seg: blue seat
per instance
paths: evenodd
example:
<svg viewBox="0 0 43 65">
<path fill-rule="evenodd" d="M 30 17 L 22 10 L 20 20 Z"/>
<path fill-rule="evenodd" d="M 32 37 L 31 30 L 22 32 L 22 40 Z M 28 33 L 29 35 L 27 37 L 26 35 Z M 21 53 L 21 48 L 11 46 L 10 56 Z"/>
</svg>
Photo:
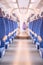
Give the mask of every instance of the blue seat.
<svg viewBox="0 0 43 65">
<path fill-rule="evenodd" d="M 11 19 L 12 27 L 12 31 L 16 30 L 18 28 L 18 26 L 17 22 L 16 22 L 12 20 Z M 13 39 L 14 38 L 16 37 L 16 31 L 12 34 L 12 41 Z"/>
<path fill-rule="evenodd" d="M 16 21 L 15 24 L 15 30 L 18 26 L 17 22 Z"/>
<path fill-rule="evenodd" d="M 5 41 L 3 39 L 5 35 L 5 22 L 3 21 L 3 17 L 0 17 L 0 57 L 2 57 L 5 53 Z"/>
<path fill-rule="evenodd" d="M 43 18 L 41 18 L 42 24 L 41 22 L 40 34 L 39 34 L 42 39 L 42 41 L 40 43 L 40 48 L 43 48 Z"/>
<path fill-rule="evenodd" d="M 0 10 L 0 58 L 3 57 L 4 53 L 5 55 L 5 40 L 7 39 L 4 38 L 6 34 L 5 29 L 5 22 L 3 17 L 1 7 Z"/>
<path fill-rule="evenodd" d="M 42 39 L 40 42 L 39 40 L 40 46 L 40 51 L 39 51 L 42 58 L 43 58 L 43 19 L 42 17 L 41 20 L 42 22 L 40 30 L 40 34 L 39 34 Z"/>
<path fill-rule="evenodd" d="M 35 36 L 37 29 L 36 30 L 37 24 L 36 25 L 37 21 L 38 20 L 34 20 L 33 22 L 33 26 L 32 31 L 34 32 L 33 37 L 34 42 L 36 45 L 37 37 L 38 36 Z"/>
<path fill-rule="evenodd" d="M 42 23 L 41 18 L 39 19 L 37 19 L 37 27 L 36 30 L 37 28 L 36 32 L 38 36 L 40 34 L 40 30 L 41 24 Z"/>
<path fill-rule="evenodd" d="M 38 20 L 37 18 L 36 25 L 36 33 L 38 37 L 40 34 L 40 30 L 42 22 L 40 17 Z M 39 49 L 39 45 L 40 45 L 38 38 L 37 37 L 36 44 L 36 48 Z"/>
<path fill-rule="evenodd" d="M 33 21 L 31 22 L 29 22 L 29 28 L 32 32 L 33 26 Z M 30 31 L 31 38 L 35 37 L 34 36 Z"/>
<path fill-rule="evenodd" d="M 13 20 L 9 19 L 9 25 L 10 33 L 12 33 L 15 29 L 15 22 Z M 9 38 L 9 41 L 11 44 L 14 38 L 14 32 Z"/>
<path fill-rule="evenodd" d="M 5 25 L 6 32 L 7 38 L 5 45 L 5 49 L 7 49 L 9 46 L 8 34 L 9 34 L 9 22 L 7 17 L 4 17 Z"/>
<path fill-rule="evenodd" d="M 29 22 L 29 29 L 31 29 L 32 31 L 33 22 Z"/>
<path fill-rule="evenodd" d="M 18 27 L 17 21 L 16 23 L 14 20 L 14 29 L 15 31 Z M 14 39 L 16 36 L 16 30 L 14 33 Z"/>
<path fill-rule="evenodd" d="M 14 29 L 12 30 L 15 30 L 17 25 L 16 26 L 16 22 L 14 20 L 13 23 L 13 27 Z M 13 33 L 14 39 L 16 36 L 16 32 Z"/>
<path fill-rule="evenodd" d="M 39 18 L 35 20 L 33 20 L 31 24 L 31 22 L 29 22 L 29 29 L 31 30 L 36 34 L 37 34 L 37 36 L 36 38 L 34 34 L 33 36 L 33 40 L 36 39 L 36 44 L 37 48 L 39 51 L 42 58 L 43 58 L 43 17 L 38 16 Z M 39 40 L 38 36 L 40 36 L 42 40 L 40 42 L 40 38 Z M 43 12 L 42 15 L 40 16 L 43 16 Z M 33 23 L 33 24 L 32 25 L 32 23 Z M 32 33 L 31 34 L 32 36 Z"/>
<path fill-rule="evenodd" d="M 8 18 L 9 24 L 9 33 L 12 33 L 12 21 L 9 19 Z M 9 43 L 12 43 L 12 35 L 11 35 L 9 36 L 8 37 Z"/>
<path fill-rule="evenodd" d="M 15 21 L 11 20 L 11 32 L 15 31 L 14 30 L 14 22 Z M 13 41 L 14 37 L 14 32 L 11 37 Z"/>
</svg>

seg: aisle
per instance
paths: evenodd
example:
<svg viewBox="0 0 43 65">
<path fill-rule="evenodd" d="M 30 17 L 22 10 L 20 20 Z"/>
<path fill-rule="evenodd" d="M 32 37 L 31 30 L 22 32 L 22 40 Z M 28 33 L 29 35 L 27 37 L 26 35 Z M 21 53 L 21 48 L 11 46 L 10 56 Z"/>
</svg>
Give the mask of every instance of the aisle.
<svg viewBox="0 0 43 65">
<path fill-rule="evenodd" d="M 34 44 L 32 44 L 32 40 L 20 40 L 19 39 L 18 44 L 19 42 L 18 49 L 15 61 L 13 64 L 18 65 L 43 65 L 43 61 L 40 56 L 38 50 L 37 52 L 36 48 Z"/>
<path fill-rule="evenodd" d="M 34 44 L 32 44 L 32 40 L 28 40 L 24 39 L 26 40 L 15 40 L 14 39 L 13 44 L 11 44 L 9 48 L 6 52 L 5 56 L 1 59 L 0 60 L 0 65 L 43 65 L 43 61 L 40 56 L 37 50 L 36 49 Z"/>
</svg>

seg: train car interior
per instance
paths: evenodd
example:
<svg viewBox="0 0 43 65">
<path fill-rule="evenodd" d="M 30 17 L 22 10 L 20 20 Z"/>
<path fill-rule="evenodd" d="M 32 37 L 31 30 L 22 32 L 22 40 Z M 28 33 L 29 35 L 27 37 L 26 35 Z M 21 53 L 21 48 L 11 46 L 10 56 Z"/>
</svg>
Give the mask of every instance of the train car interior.
<svg viewBox="0 0 43 65">
<path fill-rule="evenodd" d="M 43 65 L 43 0 L 0 0 L 0 65 Z"/>
</svg>

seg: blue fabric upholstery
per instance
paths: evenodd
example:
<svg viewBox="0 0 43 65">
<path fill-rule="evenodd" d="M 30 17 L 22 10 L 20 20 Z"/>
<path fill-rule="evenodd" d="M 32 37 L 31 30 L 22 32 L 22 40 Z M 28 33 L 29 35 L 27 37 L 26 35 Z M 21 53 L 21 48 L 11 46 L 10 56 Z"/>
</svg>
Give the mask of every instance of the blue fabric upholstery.
<svg viewBox="0 0 43 65">
<path fill-rule="evenodd" d="M 29 29 L 33 30 L 32 29 L 33 25 L 33 22 L 29 22 Z"/>
<path fill-rule="evenodd" d="M 5 19 L 5 23 L 6 33 L 7 36 L 9 33 L 9 23 L 8 18 L 4 18 Z"/>
<path fill-rule="evenodd" d="M 39 19 L 37 19 L 36 31 L 37 35 L 40 35 L 40 28 L 42 23 L 41 18 Z"/>
<path fill-rule="evenodd" d="M 40 35 L 43 40 L 43 18 L 41 18 L 42 24 L 41 22 L 40 34 Z"/>
<path fill-rule="evenodd" d="M 30 35 L 33 37 L 33 41 L 35 38 L 36 47 L 39 51 L 42 58 L 43 58 L 43 21 L 43 17 L 41 18 L 39 18 L 31 22 L 29 22 L 29 29 L 33 31 L 33 32 L 37 34 L 37 36 L 36 38 L 35 35 L 33 35 L 30 31 Z M 40 41 L 40 39 L 38 37 L 39 35 L 42 39 L 42 41 Z M 33 23 L 33 24 L 32 25 L 32 23 Z"/>
<path fill-rule="evenodd" d="M 0 59 L 5 53 L 5 42 L 2 40 L 6 33 L 5 32 L 5 22 L 3 18 L 4 17 L 0 17 Z"/>
<path fill-rule="evenodd" d="M 0 17 L 0 39 L 2 39 L 4 37 L 5 33 L 5 22 L 3 21 L 3 17 Z"/>
</svg>

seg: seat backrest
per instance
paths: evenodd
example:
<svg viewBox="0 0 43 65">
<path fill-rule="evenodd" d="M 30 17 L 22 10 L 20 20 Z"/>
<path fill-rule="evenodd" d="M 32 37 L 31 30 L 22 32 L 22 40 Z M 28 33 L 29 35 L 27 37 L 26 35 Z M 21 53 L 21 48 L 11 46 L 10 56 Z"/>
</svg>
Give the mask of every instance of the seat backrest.
<svg viewBox="0 0 43 65">
<path fill-rule="evenodd" d="M 12 31 L 14 31 L 14 22 L 15 21 L 11 20 L 12 27 Z"/>
<path fill-rule="evenodd" d="M 16 24 L 15 26 L 15 20 L 14 23 L 14 31 L 15 29 Z"/>
<path fill-rule="evenodd" d="M 14 31 L 17 27 L 18 29 L 18 25 L 17 22 L 14 21 Z"/>
<path fill-rule="evenodd" d="M 42 24 L 41 23 L 40 34 L 41 38 L 43 39 L 43 18 L 41 18 Z"/>
<path fill-rule="evenodd" d="M 40 30 L 42 22 L 41 19 L 42 18 L 38 19 L 37 18 L 37 23 L 36 27 L 37 33 L 36 31 L 37 35 L 40 35 Z"/>
<path fill-rule="evenodd" d="M 9 26 L 10 34 L 12 31 L 12 21 L 13 20 L 9 19 Z"/>
<path fill-rule="evenodd" d="M 18 28 L 18 26 L 17 22 L 15 22 L 16 26 L 15 28 Z"/>
<path fill-rule="evenodd" d="M 35 32 L 36 31 L 35 26 L 36 28 L 36 20 L 33 21 L 33 26 L 32 31 Z"/>
<path fill-rule="evenodd" d="M 7 36 L 9 33 L 9 21 L 7 17 L 4 18 L 5 22 L 6 34 Z"/>
<path fill-rule="evenodd" d="M 31 22 L 29 22 L 29 29 L 31 29 L 32 31 L 33 25 L 33 21 Z"/>
<path fill-rule="evenodd" d="M 0 10 L 0 39 L 2 39 L 4 37 L 5 33 L 5 24 L 2 13 L 1 8 Z"/>
</svg>

